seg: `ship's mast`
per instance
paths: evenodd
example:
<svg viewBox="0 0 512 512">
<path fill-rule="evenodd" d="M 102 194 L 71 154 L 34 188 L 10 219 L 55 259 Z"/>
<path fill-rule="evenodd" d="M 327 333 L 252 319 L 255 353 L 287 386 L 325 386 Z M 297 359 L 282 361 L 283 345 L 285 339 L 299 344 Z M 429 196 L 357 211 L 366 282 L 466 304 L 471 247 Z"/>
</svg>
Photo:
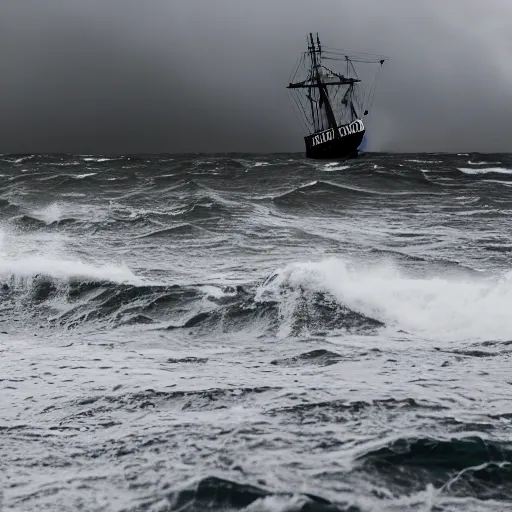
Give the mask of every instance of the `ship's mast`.
<svg viewBox="0 0 512 512">
<path fill-rule="evenodd" d="M 292 89 L 307 89 L 306 99 L 309 101 L 311 113 L 311 120 L 315 131 L 320 131 L 327 128 L 337 128 L 338 124 L 328 93 L 328 86 L 340 86 L 345 85 L 350 87 L 361 80 L 354 78 L 350 78 L 333 72 L 328 82 L 324 82 L 321 71 L 324 67 L 322 63 L 322 47 L 317 33 L 316 38 L 316 44 L 312 33 L 310 33 L 308 39 L 308 51 L 304 54 L 310 58 L 309 77 L 302 81 L 289 84 L 287 88 Z M 318 93 L 312 94 L 317 89 Z M 324 125 L 327 121 L 327 127 Z M 324 110 L 322 114 L 322 106 Z"/>
<path fill-rule="evenodd" d="M 320 98 L 319 105 L 321 108 L 322 104 L 325 108 L 329 128 L 336 128 L 337 124 L 335 116 L 331 106 L 326 86 L 321 81 L 319 69 L 320 69 L 321 51 L 321 45 L 317 33 L 317 46 L 315 46 L 312 33 L 310 33 L 310 44 L 308 48 L 312 61 L 312 67 L 315 77 L 316 82 L 318 86 Z M 317 57 L 317 52 L 318 54 L 318 60 Z"/>
</svg>

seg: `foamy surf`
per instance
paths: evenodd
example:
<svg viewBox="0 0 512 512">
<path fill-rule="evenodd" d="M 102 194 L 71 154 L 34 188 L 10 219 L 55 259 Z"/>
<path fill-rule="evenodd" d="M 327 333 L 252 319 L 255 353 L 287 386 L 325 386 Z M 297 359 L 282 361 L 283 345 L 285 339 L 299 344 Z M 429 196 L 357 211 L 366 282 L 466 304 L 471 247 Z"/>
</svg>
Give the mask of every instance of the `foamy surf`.
<svg viewBox="0 0 512 512">
<path fill-rule="evenodd" d="M 326 164 L 319 169 L 325 172 L 330 172 L 341 171 L 349 169 L 351 167 L 348 165 L 340 165 L 340 163 L 336 162 L 332 162 Z"/>
<path fill-rule="evenodd" d="M 62 240 L 58 237 L 54 237 L 55 242 L 52 250 L 44 249 L 39 240 L 11 235 L 7 236 L 5 232 L 0 231 L 0 280 L 9 281 L 43 276 L 59 280 L 81 279 L 88 281 L 106 281 L 118 283 L 141 285 L 145 282 L 138 277 L 124 264 L 117 264 L 109 263 L 97 264 L 86 262 L 79 258 L 65 255 L 65 250 L 62 246 Z M 58 209 L 47 213 L 49 222 L 52 218 L 58 218 L 60 213 Z"/>
<path fill-rule="evenodd" d="M 83 160 L 85 162 L 91 162 L 100 163 L 115 160 L 114 158 L 98 157 L 84 157 Z"/>
<path fill-rule="evenodd" d="M 79 174 L 72 177 L 75 177 L 77 179 L 84 179 L 84 178 L 96 175 L 98 174 L 94 172 L 90 173 Z"/>
<path fill-rule="evenodd" d="M 27 213 L 27 215 L 43 222 L 48 225 L 60 222 L 67 219 L 76 220 L 85 220 L 97 222 L 104 220 L 107 215 L 107 211 L 99 208 L 91 208 L 90 205 L 78 205 L 62 201 L 48 204 L 47 206 Z M 75 194 L 67 194 L 66 197 L 80 197 L 84 196 Z"/>
<path fill-rule="evenodd" d="M 11 260 L 0 257 L 0 276 L 2 279 L 19 278 L 28 278 L 42 275 L 56 279 L 81 279 L 91 281 L 106 281 L 118 283 L 133 284 L 139 285 L 143 284 L 143 280 L 134 275 L 128 267 L 124 265 L 113 265 L 109 264 L 97 265 L 90 264 L 77 259 L 55 259 L 42 256 L 27 256 L 17 259 Z"/>
<path fill-rule="evenodd" d="M 399 269 L 390 264 L 365 268 L 337 259 L 329 259 L 321 261 L 291 264 L 276 272 L 275 276 L 259 288 L 256 300 L 279 300 L 284 311 L 290 307 L 287 297 L 297 297 L 286 293 L 298 290 L 302 293 L 328 293 L 343 305 L 370 318 L 383 322 L 388 327 L 438 339 L 458 340 L 463 339 L 485 340 L 510 339 L 512 331 L 512 316 L 509 311 L 512 300 L 512 272 L 505 273 L 500 279 L 489 281 L 473 279 L 450 279 L 433 275 L 420 279 L 405 276 Z"/>
<path fill-rule="evenodd" d="M 512 175 L 512 169 L 505 168 L 499 167 L 490 167 L 486 168 L 459 168 L 457 169 L 465 174 L 473 175 L 494 173 L 499 174 L 508 174 Z"/>
</svg>

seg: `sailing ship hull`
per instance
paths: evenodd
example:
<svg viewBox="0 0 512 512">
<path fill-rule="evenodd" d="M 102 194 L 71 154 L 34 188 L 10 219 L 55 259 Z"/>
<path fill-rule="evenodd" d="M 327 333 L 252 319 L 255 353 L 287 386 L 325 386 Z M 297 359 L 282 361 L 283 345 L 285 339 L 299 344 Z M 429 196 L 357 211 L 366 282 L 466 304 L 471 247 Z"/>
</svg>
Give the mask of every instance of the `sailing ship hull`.
<svg viewBox="0 0 512 512">
<path fill-rule="evenodd" d="M 329 129 L 309 135 L 305 137 L 306 153 L 306 158 L 317 159 L 331 159 L 352 158 L 358 156 L 358 149 L 362 142 L 365 132 L 365 128 L 363 123 L 359 118 L 351 123 L 345 125 L 339 126 L 335 129 Z"/>
</svg>

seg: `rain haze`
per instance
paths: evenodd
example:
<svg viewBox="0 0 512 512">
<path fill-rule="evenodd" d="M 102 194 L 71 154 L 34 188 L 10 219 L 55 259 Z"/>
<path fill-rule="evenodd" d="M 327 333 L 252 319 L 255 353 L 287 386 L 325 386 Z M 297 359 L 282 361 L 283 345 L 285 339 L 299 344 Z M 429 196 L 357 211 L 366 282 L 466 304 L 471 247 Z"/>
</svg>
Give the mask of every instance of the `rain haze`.
<svg viewBox="0 0 512 512">
<path fill-rule="evenodd" d="M 3 75 L 0 84 L 0 152 L 136 153 L 161 152 L 270 152 L 303 151 L 302 132 L 285 89 L 296 59 L 305 46 L 307 32 L 318 32 L 326 45 L 357 51 L 384 54 L 390 57 L 380 76 L 372 113 L 367 120 L 369 149 L 377 151 L 469 151 L 494 152 L 510 150 L 512 70 L 509 63 L 512 52 L 512 3 L 508 0 L 434 0 L 420 3 L 407 0 L 315 0 L 244 1 L 236 0 L 152 0 L 142 3 L 120 0 L 80 2 L 76 0 L 9 1 L 2 8 L 0 23 L 0 63 Z"/>
</svg>

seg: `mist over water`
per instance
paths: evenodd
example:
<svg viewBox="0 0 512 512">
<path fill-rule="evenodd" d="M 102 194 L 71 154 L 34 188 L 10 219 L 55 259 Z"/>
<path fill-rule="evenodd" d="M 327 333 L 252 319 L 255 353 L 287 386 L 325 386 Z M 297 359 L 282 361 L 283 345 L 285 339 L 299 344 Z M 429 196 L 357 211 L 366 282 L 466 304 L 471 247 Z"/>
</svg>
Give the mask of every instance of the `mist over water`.
<svg viewBox="0 0 512 512">
<path fill-rule="evenodd" d="M 512 161 L 511 155 L 445 154 L 398 155 L 365 154 L 357 160 L 334 162 L 309 161 L 296 154 L 163 155 L 159 156 L 23 155 L 0 155 L 0 348 L 4 370 L 0 383 L 3 403 L 0 426 L 4 467 L 3 502 L 8 510 L 87 510 L 410 511 L 494 511 L 512 508 L 510 364 L 512 331 L 511 199 Z"/>
</svg>

